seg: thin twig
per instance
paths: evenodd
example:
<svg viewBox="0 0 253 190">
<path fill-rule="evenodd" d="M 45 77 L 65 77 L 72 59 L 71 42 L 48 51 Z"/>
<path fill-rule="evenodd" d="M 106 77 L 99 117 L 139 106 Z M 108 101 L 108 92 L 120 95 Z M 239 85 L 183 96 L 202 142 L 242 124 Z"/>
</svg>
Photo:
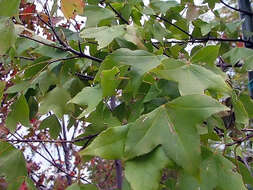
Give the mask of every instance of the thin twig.
<svg viewBox="0 0 253 190">
<path fill-rule="evenodd" d="M 253 133 L 249 135 L 248 135 L 245 137 L 238 139 L 231 143 L 225 144 L 226 147 L 236 145 L 236 144 L 239 145 L 243 142 L 244 142 L 250 139 L 251 138 L 253 138 Z"/>
<path fill-rule="evenodd" d="M 243 13 L 248 15 L 253 16 L 253 13 L 248 11 L 236 8 L 229 5 L 222 0 L 220 0 L 221 3 L 227 7 L 235 11 Z"/>
<path fill-rule="evenodd" d="M 36 42 L 47 46 L 50 47 L 58 49 L 64 51 L 66 51 L 66 49 L 61 47 L 50 44 L 44 42 L 33 38 L 26 35 L 20 34 L 19 33 L 19 37 L 28 39 Z"/>
<path fill-rule="evenodd" d="M 193 36 L 189 33 L 180 27 L 175 24 L 174 24 L 165 18 L 163 17 L 161 17 L 157 15 L 152 15 L 157 18 L 158 18 L 163 21 L 173 26 L 179 30 L 184 33 L 191 38 L 193 38 Z"/>
<path fill-rule="evenodd" d="M 30 146 L 32 150 L 38 154 L 53 166 L 58 169 L 58 170 L 71 177 L 78 178 L 78 177 L 70 175 L 70 174 L 60 167 L 59 166 L 57 163 L 56 165 L 42 154 L 40 152 L 33 148 L 33 146 L 29 143 L 27 144 Z M 22 137 L 23 136 L 21 136 L 17 133 L 16 133 L 19 137 L 19 138 L 14 134 L 10 133 L 12 136 L 16 138 L 16 140 L 22 140 Z M 84 178 L 79 178 L 81 179 L 90 184 L 90 182 Z M 20 137 L 21 139 L 19 139 Z"/>
<path fill-rule="evenodd" d="M 208 37 L 204 38 L 196 38 L 189 40 L 188 39 L 182 40 L 177 40 L 163 41 L 164 44 L 169 44 L 173 43 L 178 44 L 197 43 L 205 43 L 209 41 L 226 42 L 238 42 L 249 43 L 253 44 L 253 43 L 248 40 L 244 40 L 240 38 L 236 39 L 237 38 L 221 38 L 211 37 Z M 153 44 L 158 45 L 162 42 L 152 42 Z"/>
<path fill-rule="evenodd" d="M 19 143 L 42 143 L 40 142 L 47 143 L 70 143 L 74 144 L 73 143 L 82 141 L 91 139 L 97 136 L 98 134 L 98 133 L 96 134 L 87 136 L 78 138 L 77 139 L 69 140 L 48 140 L 32 139 L 16 139 L 18 138 L 14 139 L 0 139 L 0 141 L 4 142 Z"/>
</svg>

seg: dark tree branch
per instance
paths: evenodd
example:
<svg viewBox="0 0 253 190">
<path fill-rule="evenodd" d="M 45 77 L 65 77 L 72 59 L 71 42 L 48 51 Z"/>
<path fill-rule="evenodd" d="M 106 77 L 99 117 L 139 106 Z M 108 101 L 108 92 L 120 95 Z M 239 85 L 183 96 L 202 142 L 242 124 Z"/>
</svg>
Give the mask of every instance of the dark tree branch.
<svg viewBox="0 0 253 190">
<path fill-rule="evenodd" d="M 253 16 L 253 13 L 251 12 L 246 11 L 241 9 L 236 8 L 229 5 L 222 0 L 219 1 L 225 6 L 235 11 L 243 13 L 248 15 Z"/>
<path fill-rule="evenodd" d="M 57 165 L 57 162 L 56 164 L 55 160 L 50 152 L 47 148 L 45 144 L 42 142 L 41 143 L 42 145 L 45 150 L 51 159 L 51 161 L 55 164 L 53 165 Z"/>
<path fill-rule="evenodd" d="M 251 138 L 253 138 L 253 133 L 249 135 L 248 135 L 245 137 L 238 139 L 231 143 L 225 144 L 226 147 L 236 145 L 240 145 L 241 143 L 246 141 L 250 139 Z"/>
<path fill-rule="evenodd" d="M 66 49 L 58 46 L 52 45 L 54 44 L 49 44 L 39 40 L 33 38 L 22 34 L 19 34 L 19 37 L 28 39 L 36 42 L 46 46 L 58 49 L 64 51 L 66 51 Z"/>
<path fill-rule="evenodd" d="M 208 37 L 204 38 L 194 38 L 190 40 L 175 40 L 165 41 L 163 42 L 164 44 L 168 43 L 169 44 L 174 43 L 179 44 L 196 43 L 207 43 L 208 41 L 225 42 L 236 42 L 249 43 L 253 44 L 253 43 L 248 40 L 244 40 L 240 38 L 236 39 L 232 38 L 221 38 L 211 37 Z M 152 44 L 158 45 L 162 42 L 151 42 L 154 43 Z"/>
<path fill-rule="evenodd" d="M 173 26 L 179 30 L 184 33 L 192 39 L 193 37 L 191 34 L 180 27 L 175 24 L 174 24 L 165 18 L 163 17 L 161 17 L 157 15 L 152 15 L 157 18 L 158 18 L 163 21 Z"/>
<path fill-rule="evenodd" d="M 113 6 L 109 3 L 107 3 L 107 4 L 113 11 L 125 24 L 129 25 L 129 23 L 117 10 L 113 8 Z"/>
<path fill-rule="evenodd" d="M 92 76 L 85 75 L 81 73 L 76 72 L 75 75 L 81 80 L 86 80 L 84 81 L 88 80 L 92 80 L 90 81 L 94 80 L 94 77 Z"/>
</svg>

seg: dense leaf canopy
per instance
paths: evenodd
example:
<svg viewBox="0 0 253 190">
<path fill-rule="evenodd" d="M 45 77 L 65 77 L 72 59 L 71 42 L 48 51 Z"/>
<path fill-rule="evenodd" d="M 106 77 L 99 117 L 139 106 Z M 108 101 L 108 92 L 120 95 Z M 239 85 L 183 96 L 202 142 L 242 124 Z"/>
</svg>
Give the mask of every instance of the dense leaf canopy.
<svg viewBox="0 0 253 190">
<path fill-rule="evenodd" d="M 242 190 L 253 189 L 253 169 L 252 136 L 253 102 L 249 94 L 247 72 L 253 69 L 252 49 L 244 47 L 244 43 L 253 44 L 248 38 L 253 31 L 243 32 L 241 28 L 244 21 L 240 19 L 240 12 L 253 17 L 253 13 L 245 12 L 237 7 L 237 1 L 207 0 L 202 1 L 184 0 L 85 0 L 0 0 L 0 98 L 1 102 L 0 125 L 0 189 L 14 190 L 18 189 L 93 190 L 218 190 Z"/>
</svg>

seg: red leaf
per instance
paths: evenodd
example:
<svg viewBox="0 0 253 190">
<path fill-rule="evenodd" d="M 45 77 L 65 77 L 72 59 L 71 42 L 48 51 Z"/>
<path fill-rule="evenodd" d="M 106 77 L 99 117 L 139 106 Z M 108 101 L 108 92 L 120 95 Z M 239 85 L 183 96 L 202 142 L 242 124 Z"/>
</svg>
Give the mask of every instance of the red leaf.
<svg viewBox="0 0 253 190">
<path fill-rule="evenodd" d="M 28 190 L 27 186 L 25 182 L 25 180 L 20 187 L 19 190 Z"/>
</svg>

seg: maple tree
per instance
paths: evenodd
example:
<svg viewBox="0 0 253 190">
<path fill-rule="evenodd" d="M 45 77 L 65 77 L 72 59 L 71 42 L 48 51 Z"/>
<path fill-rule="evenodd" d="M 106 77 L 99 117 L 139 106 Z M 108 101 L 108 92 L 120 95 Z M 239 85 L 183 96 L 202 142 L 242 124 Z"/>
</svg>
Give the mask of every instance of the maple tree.
<svg viewBox="0 0 253 190">
<path fill-rule="evenodd" d="M 239 18 L 242 13 L 253 16 L 251 12 L 244 11 L 237 7 L 237 1 L 207 0 L 202 2 L 166 0 L 152 0 L 148 1 L 136 0 L 46 0 L 42 1 L 18 0 L 0 0 L 0 98 L 1 102 L 0 123 L 0 189 L 17 190 L 31 189 L 80 190 L 114 190 L 175 190 L 240 190 L 253 189 L 252 168 L 253 164 L 252 145 L 253 130 L 252 126 L 253 110 L 253 103 L 248 91 L 252 84 L 248 79 L 248 72 L 253 69 L 252 55 L 253 50 L 245 47 L 244 44 L 253 45 L 249 35 L 240 29 L 244 21 Z"/>
</svg>

